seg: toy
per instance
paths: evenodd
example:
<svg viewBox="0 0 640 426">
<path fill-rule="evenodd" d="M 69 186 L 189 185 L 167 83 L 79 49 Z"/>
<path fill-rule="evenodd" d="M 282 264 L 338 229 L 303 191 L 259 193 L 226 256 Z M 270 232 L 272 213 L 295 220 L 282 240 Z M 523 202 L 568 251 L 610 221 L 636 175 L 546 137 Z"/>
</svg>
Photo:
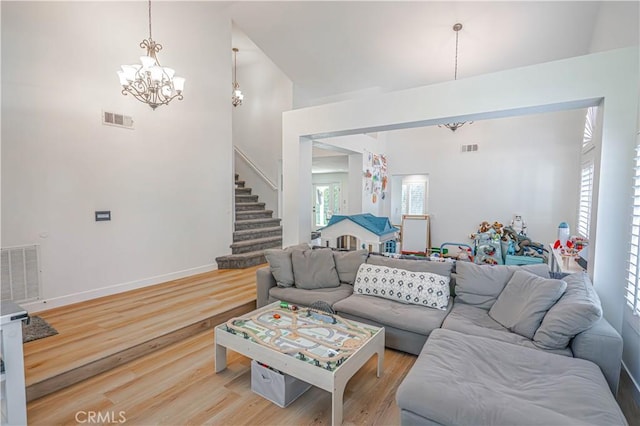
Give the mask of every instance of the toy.
<svg viewBox="0 0 640 426">
<path fill-rule="evenodd" d="M 513 230 L 519 235 L 521 235 L 526 236 L 526 232 L 527 228 L 526 224 L 521 215 L 517 214 L 515 214 L 513 219 L 512 220 L 510 225 Z"/>
<path fill-rule="evenodd" d="M 273 315 L 273 318 L 276 319 L 280 319 L 281 317 L 280 315 L 276 313 L 276 314 Z"/>
<path fill-rule="evenodd" d="M 499 222 L 495 221 L 491 226 L 491 230 L 492 229 L 502 238 L 504 225 Z"/>
</svg>

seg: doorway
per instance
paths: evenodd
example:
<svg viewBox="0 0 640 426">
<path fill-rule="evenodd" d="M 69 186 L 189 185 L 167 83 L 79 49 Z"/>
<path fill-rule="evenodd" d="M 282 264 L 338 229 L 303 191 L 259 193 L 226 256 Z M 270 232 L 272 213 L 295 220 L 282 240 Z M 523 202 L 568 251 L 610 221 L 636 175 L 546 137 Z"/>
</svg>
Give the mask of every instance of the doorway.
<svg viewBox="0 0 640 426">
<path fill-rule="evenodd" d="M 341 184 L 338 182 L 331 182 L 333 183 L 313 184 L 313 217 L 312 221 L 315 230 L 316 229 L 326 226 L 332 215 L 340 213 L 341 199 Z"/>
</svg>

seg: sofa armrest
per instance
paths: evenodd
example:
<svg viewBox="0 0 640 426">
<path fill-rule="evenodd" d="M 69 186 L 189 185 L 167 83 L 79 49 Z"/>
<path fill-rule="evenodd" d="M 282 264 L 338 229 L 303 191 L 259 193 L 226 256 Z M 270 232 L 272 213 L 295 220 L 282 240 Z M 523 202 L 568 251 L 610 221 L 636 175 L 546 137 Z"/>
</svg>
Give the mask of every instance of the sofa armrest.
<svg viewBox="0 0 640 426">
<path fill-rule="evenodd" d="M 621 362 L 623 347 L 623 341 L 619 333 L 603 318 L 602 318 L 589 329 L 575 336 L 570 345 L 573 353 L 574 357 L 588 360 L 593 362 L 599 366 L 605 377 L 614 396 L 617 392 L 621 368 Z"/>
<path fill-rule="evenodd" d="M 263 307 L 269 303 L 269 290 L 277 285 L 276 281 L 271 272 L 269 267 L 264 267 L 256 270 L 257 308 Z"/>
</svg>

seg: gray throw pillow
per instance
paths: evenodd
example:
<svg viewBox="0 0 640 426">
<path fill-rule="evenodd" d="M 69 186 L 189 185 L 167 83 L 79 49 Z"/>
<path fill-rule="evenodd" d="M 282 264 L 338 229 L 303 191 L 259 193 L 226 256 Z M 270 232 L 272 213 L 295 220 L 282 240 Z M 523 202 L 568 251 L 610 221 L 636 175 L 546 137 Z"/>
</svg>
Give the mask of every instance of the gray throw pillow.
<svg viewBox="0 0 640 426">
<path fill-rule="evenodd" d="M 546 349 L 565 349 L 569 344 L 570 340 L 578 334 L 592 327 L 602 316 L 601 303 L 588 275 L 584 271 L 567 276 L 563 279 L 567 284 L 567 289 L 561 298 L 546 314 L 533 339 L 536 346 Z"/>
<path fill-rule="evenodd" d="M 360 265 L 366 261 L 368 254 L 368 250 L 359 250 L 355 251 L 333 251 L 333 254 L 336 268 L 340 282 L 353 285 Z"/>
<path fill-rule="evenodd" d="M 567 285 L 564 281 L 552 279 L 546 279 L 522 270 L 518 270 L 513 275 L 489 311 L 489 316 L 511 331 L 532 340 L 548 310 L 558 301 L 565 291 Z"/>
<path fill-rule="evenodd" d="M 457 261 L 456 264 L 456 274 L 455 293 L 457 301 L 487 310 L 491 308 L 509 280 L 511 279 L 515 271 L 521 270 L 529 272 L 544 278 L 549 278 L 549 269 L 547 264 L 538 264 L 522 266 L 500 265 L 495 266 L 487 265 L 478 265 L 468 262 Z"/>
<path fill-rule="evenodd" d="M 309 248 L 308 244 L 303 243 L 295 246 L 291 246 L 284 249 L 268 249 L 264 250 L 265 257 L 269 264 L 271 272 L 275 279 L 278 286 L 281 287 L 292 287 L 294 284 L 294 278 L 291 253 L 295 249 L 300 249 Z"/>
<path fill-rule="evenodd" d="M 292 257 L 293 271 L 295 278 L 295 285 L 297 288 L 310 290 L 314 289 L 340 287 L 340 282 L 336 268 L 332 250 L 328 249 L 304 250 L 297 249 L 292 251 Z"/>
</svg>

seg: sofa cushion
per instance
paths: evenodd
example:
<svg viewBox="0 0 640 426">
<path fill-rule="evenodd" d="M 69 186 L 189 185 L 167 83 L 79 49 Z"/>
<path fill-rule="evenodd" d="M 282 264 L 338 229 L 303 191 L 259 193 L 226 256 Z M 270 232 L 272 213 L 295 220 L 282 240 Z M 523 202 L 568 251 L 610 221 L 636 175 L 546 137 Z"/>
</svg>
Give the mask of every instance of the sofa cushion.
<svg viewBox="0 0 640 426">
<path fill-rule="evenodd" d="M 450 276 L 453 267 L 453 263 L 447 262 L 436 262 L 425 260 L 395 259 L 384 256 L 374 255 L 370 255 L 368 258 L 366 263 L 372 265 L 384 266 L 401 269 L 413 272 L 428 272 L 446 276 Z"/>
<path fill-rule="evenodd" d="M 602 310 L 599 298 L 587 274 L 583 272 L 567 275 L 563 280 L 567 283 L 566 291 L 554 306 L 548 311 L 533 338 L 535 344 L 541 348 L 552 349 L 567 347 L 572 338 L 593 326 L 602 316 Z"/>
<path fill-rule="evenodd" d="M 468 262 L 456 262 L 456 283 L 455 292 L 456 296 L 460 301 L 468 304 L 489 310 L 516 270 L 524 270 L 540 276 L 544 278 L 549 278 L 549 272 L 548 265 L 544 264 L 539 264 L 520 266 L 510 266 L 500 265 L 496 266 L 486 265 L 478 265 Z"/>
<path fill-rule="evenodd" d="M 291 256 L 291 251 L 284 249 L 268 249 L 264 251 L 264 253 L 266 259 L 269 264 L 270 270 L 275 279 L 278 286 L 283 287 L 290 287 L 294 285 L 294 280 Z"/>
<path fill-rule="evenodd" d="M 450 330 L 438 329 L 432 333 L 412 368 L 398 388 L 396 399 L 401 410 L 413 413 L 425 419 L 424 424 L 461 425 L 576 425 L 580 424 L 603 425 L 626 425 L 626 421 L 598 367 L 594 364 L 584 360 L 560 356 L 503 342 L 457 333 Z"/>
<path fill-rule="evenodd" d="M 430 309 L 417 305 L 409 305 L 382 298 L 353 294 L 353 295 L 334 304 L 333 307 L 338 314 L 345 313 L 361 318 L 370 320 L 396 328 L 424 335 L 428 335 L 435 329 L 440 327 L 450 308 L 451 303 L 446 311 Z"/>
<path fill-rule="evenodd" d="M 330 249 L 318 249 L 314 250 L 310 249 L 305 250 L 293 249 L 292 256 L 293 271 L 295 279 L 295 287 L 308 290 L 315 289 L 340 287 L 340 282 L 336 268 L 332 250 Z"/>
<path fill-rule="evenodd" d="M 305 306 L 309 306 L 315 302 L 322 301 L 327 303 L 332 306 L 337 302 L 350 296 L 353 292 L 353 286 L 346 284 L 342 284 L 335 288 L 325 288 L 310 290 L 301 289 L 294 287 L 289 288 L 273 287 L 269 290 L 269 301 L 286 301 L 295 304 Z"/>
<path fill-rule="evenodd" d="M 368 251 L 363 249 L 364 250 L 350 251 L 333 251 L 333 253 L 336 269 L 341 283 L 353 284 L 359 267 L 361 264 L 365 263 L 368 255 Z"/>
<path fill-rule="evenodd" d="M 408 304 L 415 304 L 437 309 L 445 310 L 449 302 L 449 277 L 427 272 L 413 272 L 402 269 L 368 264 L 361 264 L 354 283 L 354 292 L 358 294 L 380 297 Z"/>
<path fill-rule="evenodd" d="M 567 286 L 566 282 L 559 280 L 542 278 L 526 271 L 518 270 L 513 275 L 489 311 L 489 316 L 511 331 L 531 340 L 547 312 L 563 294 Z"/>
<path fill-rule="evenodd" d="M 292 262 L 292 251 L 295 249 L 308 249 L 309 245 L 305 243 L 302 244 L 288 247 L 284 249 L 267 249 L 263 251 L 266 259 L 269 264 L 270 270 L 275 279 L 278 286 L 283 287 L 289 287 L 293 286 L 295 281 L 294 278 Z"/>
<path fill-rule="evenodd" d="M 442 328 L 460 332 L 466 334 L 488 338 L 535 349 L 540 349 L 533 341 L 515 333 L 513 333 L 490 317 L 487 310 L 469 305 L 461 302 L 455 298 L 452 309 L 443 322 Z M 557 354 L 567 356 L 573 356 L 571 349 L 565 347 L 561 349 L 545 349 L 546 351 Z"/>
</svg>

